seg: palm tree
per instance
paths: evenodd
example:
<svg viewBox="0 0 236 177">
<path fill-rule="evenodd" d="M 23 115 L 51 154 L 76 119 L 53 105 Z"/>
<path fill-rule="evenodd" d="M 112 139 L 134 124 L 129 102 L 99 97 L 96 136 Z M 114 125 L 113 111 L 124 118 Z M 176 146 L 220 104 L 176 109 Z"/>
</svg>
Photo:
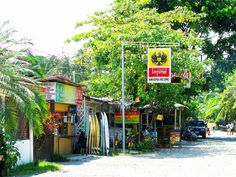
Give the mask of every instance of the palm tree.
<svg viewBox="0 0 236 177">
<path fill-rule="evenodd" d="M 17 122 L 17 115 L 19 111 L 24 114 L 24 118 L 33 123 L 34 134 L 38 135 L 42 134 L 43 130 L 43 123 L 48 116 L 48 110 L 47 103 L 44 97 L 41 92 L 38 83 L 34 79 L 35 73 L 30 69 L 30 65 L 26 62 L 22 62 L 16 58 L 23 56 L 25 53 L 24 49 L 17 50 L 13 50 L 13 47 L 20 45 L 24 43 L 29 43 L 26 39 L 16 41 L 12 36 L 15 32 L 14 30 L 7 28 L 8 22 L 5 22 L 0 28 L 0 124 L 4 126 L 5 130 L 15 130 Z"/>
</svg>

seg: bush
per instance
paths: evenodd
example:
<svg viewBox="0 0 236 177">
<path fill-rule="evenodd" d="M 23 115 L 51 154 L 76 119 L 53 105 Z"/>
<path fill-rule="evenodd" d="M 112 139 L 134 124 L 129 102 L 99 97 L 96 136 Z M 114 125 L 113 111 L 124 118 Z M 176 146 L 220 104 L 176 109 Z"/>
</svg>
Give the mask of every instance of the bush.
<svg viewBox="0 0 236 177">
<path fill-rule="evenodd" d="M 63 155 L 59 153 L 55 153 L 51 155 L 50 160 L 52 162 L 68 162 L 69 161 L 68 158 Z"/>
<path fill-rule="evenodd" d="M 119 152 L 110 152 L 110 154 L 112 157 L 117 156 L 121 155 L 120 154 Z"/>
<path fill-rule="evenodd" d="M 139 143 L 134 144 L 133 149 L 136 150 L 143 152 L 145 152 L 154 151 L 156 148 L 155 142 L 152 142 L 154 141 L 150 138 L 145 138 L 144 140 Z"/>
<path fill-rule="evenodd" d="M 0 176 L 4 176 L 9 175 L 10 169 L 11 169 L 16 166 L 17 161 L 20 157 L 20 152 L 19 154 L 18 148 L 17 148 L 14 146 L 15 142 L 12 135 L 8 133 L 5 132 L 2 126 L 0 126 L 0 155 L 4 157 L 3 158 L 0 162 Z"/>
</svg>

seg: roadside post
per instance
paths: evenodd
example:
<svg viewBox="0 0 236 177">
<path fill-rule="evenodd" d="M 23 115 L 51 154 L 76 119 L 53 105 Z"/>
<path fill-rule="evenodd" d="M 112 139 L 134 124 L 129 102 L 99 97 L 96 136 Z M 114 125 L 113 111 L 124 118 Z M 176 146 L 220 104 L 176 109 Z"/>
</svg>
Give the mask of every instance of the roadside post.
<svg viewBox="0 0 236 177">
<path fill-rule="evenodd" d="M 152 46 L 165 47 L 178 46 L 181 44 L 174 42 L 132 42 L 122 41 L 121 46 L 122 70 L 122 150 L 124 154 L 125 152 L 125 86 L 124 79 L 125 81 L 124 68 L 125 70 L 124 62 L 125 56 L 124 49 L 125 45 L 142 45 L 146 47 L 150 46 L 151 44 Z M 163 67 L 155 67 L 150 69 L 148 65 L 148 73 L 150 70 L 151 74 L 149 72 L 148 74 L 148 83 L 170 83 L 171 77 L 169 80 L 169 75 L 171 75 L 171 70 L 170 65 L 171 67 L 171 63 L 170 61 L 168 62 L 169 68 L 167 67 L 161 68 Z M 166 56 L 161 55 L 161 61 L 158 60 L 159 55 L 154 53 L 155 56 L 153 57 L 155 61 L 153 62 L 156 63 L 158 65 L 162 65 L 163 61 L 165 63 L 167 62 L 162 59 Z M 162 72 L 168 73 L 168 78 L 158 78 L 163 76 L 158 75 L 158 73 L 164 73 Z M 165 48 L 164 48 L 161 52 L 162 55 L 164 49 L 164 54 L 166 49 L 168 51 L 170 50 Z M 152 78 L 149 78 L 149 76 L 152 76 Z M 169 56 L 170 58 L 170 53 Z"/>
</svg>

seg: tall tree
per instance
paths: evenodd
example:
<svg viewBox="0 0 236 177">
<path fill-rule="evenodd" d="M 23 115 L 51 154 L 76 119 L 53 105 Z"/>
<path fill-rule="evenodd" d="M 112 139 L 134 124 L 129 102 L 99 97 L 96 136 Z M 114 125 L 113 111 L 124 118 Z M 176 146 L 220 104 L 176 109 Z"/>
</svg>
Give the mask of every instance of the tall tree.
<svg viewBox="0 0 236 177">
<path fill-rule="evenodd" d="M 165 12 L 171 10 L 178 6 L 184 6 L 193 11 L 197 13 L 204 13 L 207 15 L 198 22 L 187 26 L 189 31 L 192 27 L 204 41 L 204 45 L 202 47 L 202 52 L 209 58 L 211 58 L 215 61 L 212 65 L 212 70 L 208 71 L 207 76 L 207 83 L 205 88 L 209 90 L 209 89 L 220 88 L 221 91 L 225 88 L 223 83 L 225 78 L 225 73 L 230 73 L 235 66 L 236 62 L 235 54 L 236 50 L 234 46 L 236 45 L 236 9 L 235 11 L 236 4 L 236 0 L 226 0 L 222 1 L 216 0 L 195 0 L 197 1 L 189 0 L 151 0 L 147 7 L 157 8 L 158 12 Z M 174 25 L 182 30 L 184 26 L 178 26 Z"/>
<path fill-rule="evenodd" d="M 28 54 L 24 57 L 22 57 L 23 60 L 31 64 L 31 69 L 37 74 L 39 78 L 44 79 L 49 76 L 54 75 L 62 75 L 68 78 L 69 79 L 74 80 L 78 83 L 87 78 L 85 67 L 83 66 L 79 63 L 74 64 L 74 58 L 71 58 L 67 56 L 60 56 L 62 57 L 54 56 L 46 56 L 48 57 L 37 55 L 33 55 L 32 53 L 28 52 Z"/>
<path fill-rule="evenodd" d="M 8 27 L 8 23 L 4 23 L 0 30 L 0 124 L 4 126 L 7 131 L 15 131 L 17 126 L 16 121 L 17 116 L 17 112 L 20 111 L 23 113 L 25 118 L 33 123 L 34 131 L 35 135 L 39 135 L 42 134 L 42 125 L 47 117 L 48 113 L 48 109 L 46 101 L 44 97 L 41 93 L 39 86 L 32 76 L 36 73 L 29 69 L 31 67 L 25 62 L 21 61 L 17 59 L 19 56 L 23 56 L 25 50 L 13 50 L 13 47 L 15 47 L 19 44 L 25 43 L 25 40 L 17 41 L 12 37 L 15 31 Z M 31 75 L 31 77 L 27 76 Z"/>
<path fill-rule="evenodd" d="M 203 80 L 197 76 L 204 71 L 204 63 L 199 62 L 199 52 L 195 49 L 201 45 L 201 40 L 196 36 L 196 32 L 193 30 L 187 33 L 171 28 L 175 23 L 186 24 L 190 22 L 199 21 L 203 14 L 196 14 L 184 7 L 178 7 L 171 11 L 163 13 L 158 13 L 156 9 L 147 7 L 149 1 L 145 0 L 140 0 L 136 1 L 132 0 L 116 0 L 111 10 L 96 13 L 90 17 L 85 21 L 77 23 L 77 28 L 86 25 L 91 25 L 92 29 L 86 32 L 80 33 L 74 36 L 71 40 L 78 41 L 86 41 L 82 49 L 83 53 L 78 56 L 78 62 L 83 62 L 90 71 L 89 80 L 88 82 L 90 93 L 99 96 L 110 96 L 118 100 L 121 98 L 121 41 L 126 41 L 125 50 L 125 85 L 126 99 L 133 100 L 138 94 L 141 98 L 141 104 L 151 104 L 158 108 L 172 108 L 175 102 L 184 102 L 186 99 L 185 90 L 182 84 L 147 84 L 147 51 L 148 47 L 158 47 L 151 42 L 175 42 L 180 43 L 180 47 L 172 47 L 172 70 L 180 73 L 185 70 L 191 70 L 192 78 L 192 91 L 186 91 L 190 93 L 196 92 Z M 140 42 L 140 41 L 149 43 L 142 45 L 134 45 L 128 42 Z"/>
</svg>

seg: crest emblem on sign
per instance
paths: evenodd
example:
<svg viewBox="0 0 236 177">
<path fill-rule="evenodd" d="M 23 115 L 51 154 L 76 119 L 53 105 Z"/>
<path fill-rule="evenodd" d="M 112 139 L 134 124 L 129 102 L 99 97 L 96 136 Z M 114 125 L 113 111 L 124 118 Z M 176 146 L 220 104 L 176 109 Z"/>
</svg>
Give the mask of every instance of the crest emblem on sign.
<svg viewBox="0 0 236 177">
<path fill-rule="evenodd" d="M 151 59 L 154 64 L 158 66 L 162 65 L 167 62 L 167 57 L 166 53 L 163 52 L 163 51 L 159 51 L 161 52 L 158 52 L 158 54 L 155 52 L 152 54 Z"/>
</svg>

